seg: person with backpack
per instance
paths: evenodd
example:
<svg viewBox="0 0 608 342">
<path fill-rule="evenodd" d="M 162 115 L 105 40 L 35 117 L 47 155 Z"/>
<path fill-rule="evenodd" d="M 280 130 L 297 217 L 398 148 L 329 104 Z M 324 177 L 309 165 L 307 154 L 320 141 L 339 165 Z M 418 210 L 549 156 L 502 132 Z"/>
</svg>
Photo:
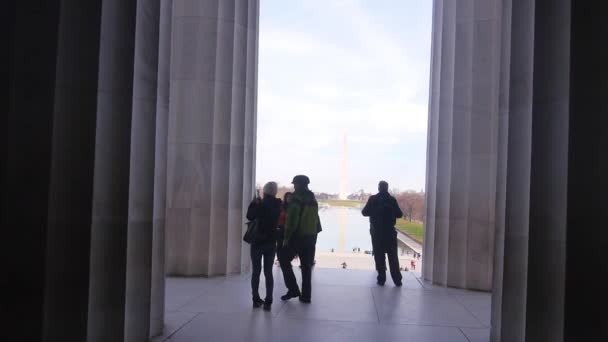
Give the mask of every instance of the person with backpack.
<svg viewBox="0 0 608 342">
<path fill-rule="evenodd" d="M 311 286 L 312 268 L 314 263 L 317 235 L 320 230 L 318 210 L 318 204 L 312 191 L 309 190 L 308 185 L 310 181 L 308 177 L 303 175 L 294 176 L 293 183 L 295 190 L 287 211 L 287 216 L 285 227 L 283 247 L 279 259 L 285 283 L 288 290 L 287 294 L 281 297 L 282 300 L 287 300 L 298 297 L 301 302 L 306 303 L 311 303 Z M 302 291 L 300 292 L 293 270 L 291 262 L 297 254 L 299 256 L 302 272 Z"/>
<path fill-rule="evenodd" d="M 395 198 L 389 194 L 388 190 L 389 184 L 384 181 L 380 181 L 378 187 L 379 193 L 370 197 L 362 212 L 363 216 L 370 218 L 370 231 L 374 258 L 378 274 L 377 279 L 378 285 L 383 286 L 386 281 L 386 267 L 385 254 L 388 258 L 389 266 L 392 279 L 396 286 L 402 286 L 402 276 L 399 265 L 397 239 L 397 233 L 395 229 L 396 219 L 404 216 Z"/>
<path fill-rule="evenodd" d="M 257 228 L 251 244 L 251 248 L 252 274 L 251 283 L 253 307 L 258 308 L 262 306 L 264 310 L 270 311 L 273 300 L 273 288 L 274 282 L 272 270 L 275 256 L 278 222 L 282 204 L 280 199 L 276 198 L 278 184 L 274 182 L 268 182 L 263 189 L 263 198 L 258 197 L 252 201 L 248 208 L 246 216 L 248 220 L 253 221 L 257 220 Z M 265 300 L 262 300 L 258 292 L 260 279 L 260 275 L 262 268 L 262 258 L 265 279 L 266 283 L 266 295 Z"/>
</svg>

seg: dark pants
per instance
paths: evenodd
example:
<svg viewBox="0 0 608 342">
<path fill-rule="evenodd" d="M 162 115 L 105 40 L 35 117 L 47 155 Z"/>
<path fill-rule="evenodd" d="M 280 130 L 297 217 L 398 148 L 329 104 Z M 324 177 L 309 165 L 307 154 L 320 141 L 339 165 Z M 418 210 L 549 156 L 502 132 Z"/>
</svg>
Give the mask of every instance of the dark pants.
<svg viewBox="0 0 608 342">
<path fill-rule="evenodd" d="M 277 258 L 280 258 L 281 252 L 283 246 L 284 232 L 284 227 L 279 226 L 279 228 L 277 236 L 277 251 L 276 249 Z"/>
<path fill-rule="evenodd" d="M 311 285 L 312 269 L 314 261 L 316 237 L 316 234 L 310 236 L 292 237 L 288 245 L 283 246 L 279 260 L 284 278 L 285 283 L 290 293 L 300 293 L 291 262 L 297 254 L 300 258 L 302 277 L 302 288 L 301 295 L 303 299 L 311 299 Z"/>
<path fill-rule="evenodd" d="M 259 293 L 260 274 L 262 269 L 262 256 L 263 258 L 263 264 L 266 287 L 266 296 L 265 300 L 272 303 L 273 297 L 273 287 L 274 283 L 272 270 L 275 256 L 275 242 L 268 242 L 270 243 L 252 244 L 251 247 L 252 273 L 251 284 L 253 300 L 260 298 Z"/>
<path fill-rule="evenodd" d="M 386 266 L 385 253 L 388 258 L 389 265 L 391 276 L 394 282 L 399 282 L 402 280 L 402 276 L 399 264 L 397 242 L 397 232 L 392 229 L 383 230 L 379 232 L 373 229 L 369 232 L 371 233 L 374 258 L 376 266 L 376 270 L 378 271 L 378 280 L 386 280 Z"/>
</svg>

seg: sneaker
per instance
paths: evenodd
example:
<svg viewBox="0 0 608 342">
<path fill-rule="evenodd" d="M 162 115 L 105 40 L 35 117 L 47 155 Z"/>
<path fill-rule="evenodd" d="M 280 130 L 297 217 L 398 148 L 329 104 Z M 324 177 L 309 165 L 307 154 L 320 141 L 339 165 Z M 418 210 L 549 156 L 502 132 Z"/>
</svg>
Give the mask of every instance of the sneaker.
<svg viewBox="0 0 608 342">
<path fill-rule="evenodd" d="M 261 299 L 259 298 L 254 298 L 253 301 L 253 308 L 259 308 L 264 304 L 266 303 Z"/>
<path fill-rule="evenodd" d="M 263 310 L 266 311 L 271 311 L 272 302 L 266 301 L 265 301 L 263 305 Z"/>
<path fill-rule="evenodd" d="M 287 292 L 287 294 L 283 295 L 280 299 L 284 301 L 289 300 L 293 298 L 300 297 L 301 294 L 298 292 Z"/>
</svg>

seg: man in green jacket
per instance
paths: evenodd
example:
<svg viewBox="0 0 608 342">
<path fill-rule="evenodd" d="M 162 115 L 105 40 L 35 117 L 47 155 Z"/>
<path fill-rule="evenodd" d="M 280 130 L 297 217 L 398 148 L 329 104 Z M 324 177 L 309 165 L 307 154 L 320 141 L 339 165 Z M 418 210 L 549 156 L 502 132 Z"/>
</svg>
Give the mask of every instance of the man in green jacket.
<svg viewBox="0 0 608 342">
<path fill-rule="evenodd" d="M 293 178 L 293 184 L 295 190 L 287 214 L 283 246 L 279 260 L 283 274 L 285 283 L 288 289 L 288 293 L 280 298 L 283 300 L 288 300 L 292 298 L 299 297 L 300 301 L 306 303 L 310 303 L 311 299 L 311 278 L 315 252 L 317 234 L 319 225 L 318 204 L 313 193 L 307 188 L 310 181 L 308 177 L 303 175 L 299 175 Z M 292 267 L 291 262 L 297 254 L 299 256 L 302 270 L 302 291 L 300 292 Z"/>
</svg>

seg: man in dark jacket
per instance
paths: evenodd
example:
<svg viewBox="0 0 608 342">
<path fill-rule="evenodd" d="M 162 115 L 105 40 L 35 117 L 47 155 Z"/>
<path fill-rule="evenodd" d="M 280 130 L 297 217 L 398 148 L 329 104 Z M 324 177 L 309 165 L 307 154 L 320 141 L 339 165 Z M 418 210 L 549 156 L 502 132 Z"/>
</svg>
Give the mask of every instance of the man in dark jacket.
<svg viewBox="0 0 608 342">
<path fill-rule="evenodd" d="M 389 265 L 392 279 L 396 286 L 402 286 L 402 276 L 400 271 L 397 247 L 397 233 L 395 229 L 396 219 L 401 218 L 403 214 L 397 203 L 396 199 L 388 193 L 388 182 L 381 181 L 378 186 L 379 193 L 370 197 L 362 212 L 363 216 L 370 217 L 370 229 L 373 251 L 376 267 L 378 273 L 377 282 L 381 286 L 385 284 L 386 278 L 386 268 L 385 253 L 388 257 Z"/>
<path fill-rule="evenodd" d="M 264 194 L 263 199 L 257 198 L 249 205 L 247 213 L 247 219 L 251 221 L 258 219 L 259 233 L 256 240 L 251 246 L 252 274 L 251 285 L 252 289 L 253 305 L 256 309 L 264 304 L 264 310 L 270 311 L 273 299 L 273 287 L 274 283 L 272 270 L 275 256 L 277 232 L 278 223 L 281 207 L 281 200 L 276 198 L 277 190 L 277 184 L 274 182 L 270 182 L 265 185 L 263 190 Z M 262 257 L 265 278 L 266 282 L 266 297 L 264 301 L 261 299 L 258 291 L 259 287 L 260 275 L 262 268 Z"/>
<path fill-rule="evenodd" d="M 283 246 L 279 260 L 288 292 L 280 299 L 285 300 L 298 297 L 301 302 L 306 303 L 311 303 L 311 281 L 312 269 L 314 262 L 317 235 L 320 230 L 320 226 L 318 212 L 318 204 L 313 193 L 309 190 L 308 185 L 310 181 L 308 177 L 303 175 L 299 175 L 293 178 L 294 192 L 293 197 L 288 209 Z M 297 254 L 299 256 L 302 269 L 302 291 L 300 292 L 292 267 L 291 262 Z"/>
</svg>

